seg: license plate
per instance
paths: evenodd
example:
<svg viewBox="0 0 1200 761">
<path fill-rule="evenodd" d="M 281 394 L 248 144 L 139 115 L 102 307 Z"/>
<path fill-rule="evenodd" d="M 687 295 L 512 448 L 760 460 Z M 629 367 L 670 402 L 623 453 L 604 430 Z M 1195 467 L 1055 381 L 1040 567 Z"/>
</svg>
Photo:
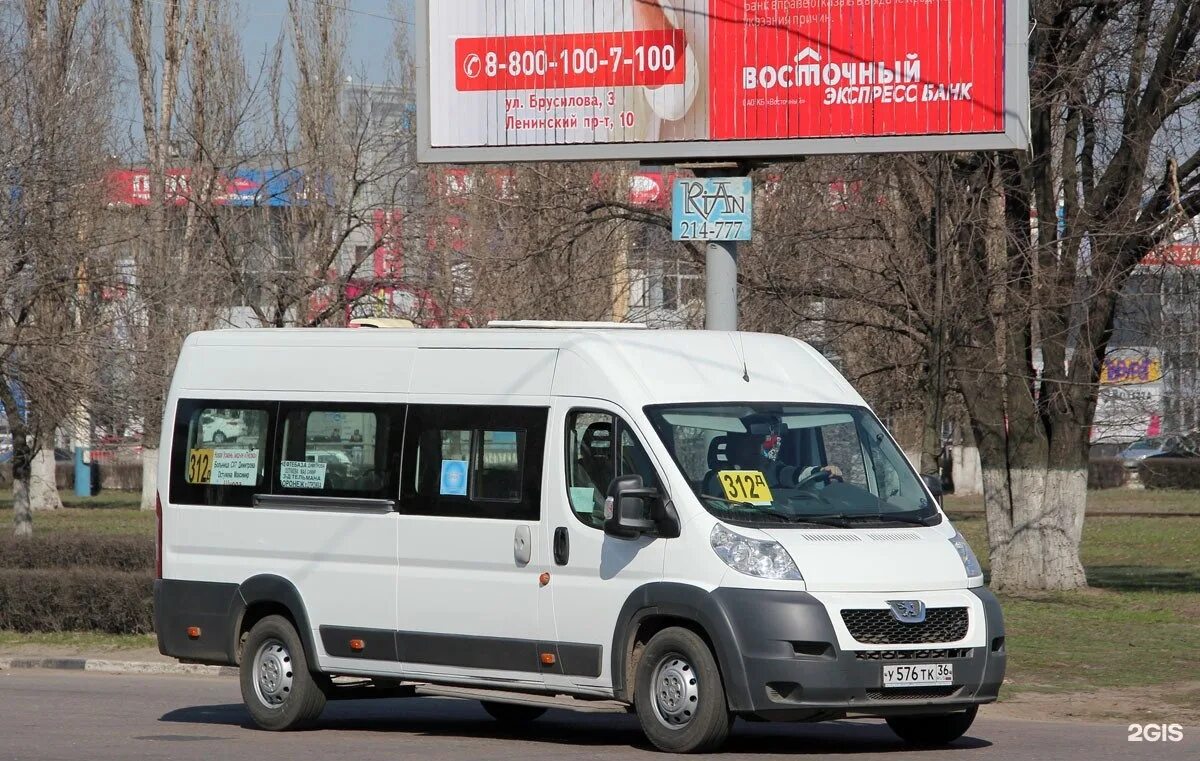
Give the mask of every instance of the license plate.
<svg viewBox="0 0 1200 761">
<path fill-rule="evenodd" d="M 923 663 L 919 664 L 891 664 L 882 666 L 882 677 L 883 687 L 925 686 L 948 685 L 953 684 L 953 664 L 947 663 Z"/>
</svg>

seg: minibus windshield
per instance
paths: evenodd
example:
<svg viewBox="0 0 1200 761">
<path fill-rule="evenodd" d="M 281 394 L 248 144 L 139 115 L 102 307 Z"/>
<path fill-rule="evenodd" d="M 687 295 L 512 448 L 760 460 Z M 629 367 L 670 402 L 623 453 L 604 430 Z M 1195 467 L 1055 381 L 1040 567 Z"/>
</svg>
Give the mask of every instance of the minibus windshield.
<svg viewBox="0 0 1200 761">
<path fill-rule="evenodd" d="M 941 516 L 908 461 L 872 413 L 865 408 L 771 403 L 715 403 L 647 406 L 648 417 L 701 502 L 714 516 L 737 524 L 853 527 L 886 523 L 936 525 Z"/>
</svg>

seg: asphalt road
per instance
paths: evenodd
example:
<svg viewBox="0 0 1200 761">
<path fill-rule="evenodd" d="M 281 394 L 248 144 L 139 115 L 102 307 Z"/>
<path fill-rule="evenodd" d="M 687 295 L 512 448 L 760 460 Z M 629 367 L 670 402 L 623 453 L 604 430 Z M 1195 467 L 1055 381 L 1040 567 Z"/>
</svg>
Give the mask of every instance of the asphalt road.
<svg viewBox="0 0 1200 761">
<path fill-rule="evenodd" d="M 374 759 L 563 761 L 589 759 L 668 758 L 650 751 L 633 716 L 589 715 L 553 711 L 518 731 L 505 730 L 472 702 L 424 698 L 330 703 L 316 731 L 276 734 L 251 729 L 235 680 L 229 678 L 103 675 L 75 671 L 0 671 L 0 759 L 27 761 L 101 761 L 251 759 L 364 761 Z M 1185 727 L 1182 743 L 1128 743 L 1126 725 L 1030 722 L 981 716 L 968 736 L 949 749 L 916 752 L 903 746 L 882 723 L 861 721 L 798 725 L 737 722 L 731 740 L 718 759 L 785 758 L 878 760 L 927 759 L 1073 761 L 1200 759 L 1200 727 Z"/>
</svg>

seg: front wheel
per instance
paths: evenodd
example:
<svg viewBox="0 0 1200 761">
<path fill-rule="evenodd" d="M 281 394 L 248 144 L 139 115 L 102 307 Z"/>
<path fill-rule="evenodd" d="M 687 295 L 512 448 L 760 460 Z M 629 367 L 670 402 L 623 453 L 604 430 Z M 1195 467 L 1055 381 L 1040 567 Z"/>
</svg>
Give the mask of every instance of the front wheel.
<svg viewBox="0 0 1200 761">
<path fill-rule="evenodd" d="M 246 640 L 240 671 L 240 683 L 243 700 L 254 722 L 263 729 L 281 731 L 302 728 L 313 723 L 320 715 L 326 703 L 326 696 L 316 677 L 310 672 L 300 639 L 290 621 L 281 616 L 267 616 L 253 626 Z"/>
<path fill-rule="evenodd" d="M 637 668 L 635 692 L 635 708 L 644 733 L 653 745 L 663 751 L 682 753 L 705 752 L 717 749 L 728 737 L 732 721 L 717 664 L 705 641 L 688 629 L 674 627 L 658 632 L 647 644 Z"/>
<path fill-rule="evenodd" d="M 949 744 L 959 738 L 968 731 L 976 716 L 978 707 L 973 705 L 964 712 L 936 715 L 891 717 L 886 720 L 892 731 L 909 744 L 920 746 L 936 746 Z"/>
</svg>

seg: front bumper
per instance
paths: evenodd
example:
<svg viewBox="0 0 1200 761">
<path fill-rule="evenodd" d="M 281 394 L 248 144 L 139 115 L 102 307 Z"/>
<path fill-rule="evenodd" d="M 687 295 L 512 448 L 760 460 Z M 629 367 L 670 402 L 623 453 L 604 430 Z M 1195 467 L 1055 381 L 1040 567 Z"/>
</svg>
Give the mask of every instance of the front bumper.
<svg viewBox="0 0 1200 761">
<path fill-rule="evenodd" d="M 982 646 L 966 647 L 952 643 L 911 646 L 864 646 L 860 651 L 841 647 L 826 605 L 807 593 L 722 588 L 712 591 L 711 598 L 730 627 L 734 646 L 722 648 L 731 708 L 741 714 L 771 720 L 817 720 L 853 714 L 879 716 L 950 712 L 995 700 L 1004 675 L 1006 659 L 1002 613 L 995 597 L 985 588 L 968 590 L 982 602 L 986 638 Z M 954 665 L 954 684 L 948 687 L 882 688 L 882 665 L 893 662 L 912 663 L 948 662 Z M 729 664 L 730 653 L 736 653 L 736 663 Z"/>
</svg>

